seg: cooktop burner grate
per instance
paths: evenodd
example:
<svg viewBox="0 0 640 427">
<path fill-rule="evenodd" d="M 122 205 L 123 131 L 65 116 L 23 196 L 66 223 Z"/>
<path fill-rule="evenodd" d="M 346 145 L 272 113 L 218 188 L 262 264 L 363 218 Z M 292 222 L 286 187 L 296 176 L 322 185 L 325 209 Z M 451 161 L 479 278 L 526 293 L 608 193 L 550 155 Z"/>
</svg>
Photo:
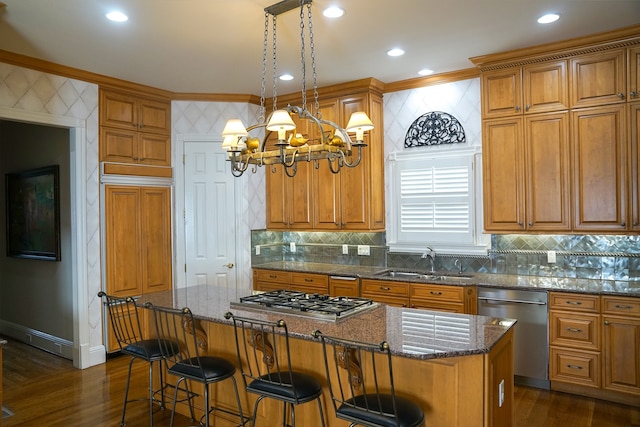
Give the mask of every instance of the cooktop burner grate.
<svg viewBox="0 0 640 427">
<path fill-rule="evenodd" d="M 240 308 L 253 308 L 268 311 L 281 312 L 289 314 L 333 320 L 346 317 L 370 308 L 377 307 L 378 304 L 369 299 L 354 297 L 331 297 L 327 295 L 315 293 L 311 294 L 298 291 L 279 290 L 253 294 L 240 298 L 240 302 L 232 302 L 230 306 Z"/>
</svg>

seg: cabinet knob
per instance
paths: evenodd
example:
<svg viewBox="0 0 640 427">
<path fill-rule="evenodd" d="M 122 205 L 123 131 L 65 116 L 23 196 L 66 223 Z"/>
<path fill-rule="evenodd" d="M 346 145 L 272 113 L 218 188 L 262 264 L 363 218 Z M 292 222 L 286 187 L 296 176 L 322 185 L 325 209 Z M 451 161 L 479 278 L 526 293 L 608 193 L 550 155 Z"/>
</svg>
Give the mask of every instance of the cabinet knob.
<svg viewBox="0 0 640 427">
<path fill-rule="evenodd" d="M 442 295 L 442 292 L 436 291 L 430 291 L 430 294 L 435 295 Z"/>
<path fill-rule="evenodd" d="M 618 93 L 618 97 L 621 99 L 624 99 L 625 97 L 626 96 L 622 93 Z"/>
<path fill-rule="evenodd" d="M 518 113 L 521 109 L 521 107 L 520 106 L 516 106 L 515 109 Z"/>
<path fill-rule="evenodd" d="M 605 326 L 606 325 L 610 325 L 610 322 L 608 321 L 604 321 Z"/>
<path fill-rule="evenodd" d="M 637 96 L 637 92 L 635 91 L 631 91 L 630 93 L 630 97 L 635 98 Z"/>
<path fill-rule="evenodd" d="M 525 108 L 526 111 L 529 111 L 530 109 L 530 105 L 526 105 Z"/>
<path fill-rule="evenodd" d="M 626 223 L 624 222 L 622 222 L 621 225 L 621 227 L 626 227 Z"/>
<path fill-rule="evenodd" d="M 533 222 L 529 222 L 528 224 L 530 227 L 533 226 Z"/>
</svg>

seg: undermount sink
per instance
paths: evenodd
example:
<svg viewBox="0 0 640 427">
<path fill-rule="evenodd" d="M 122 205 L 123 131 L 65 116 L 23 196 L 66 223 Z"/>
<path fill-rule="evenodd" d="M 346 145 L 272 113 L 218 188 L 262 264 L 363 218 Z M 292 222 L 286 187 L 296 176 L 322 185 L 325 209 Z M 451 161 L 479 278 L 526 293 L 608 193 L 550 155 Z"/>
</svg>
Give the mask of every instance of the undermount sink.
<svg viewBox="0 0 640 427">
<path fill-rule="evenodd" d="M 472 275 L 463 273 L 451 274 L 444 274 L 436 272 L 434 273 L 426 272 L 410 272 L 398 270 L 385 270 L 378 273 L 375 276 L 387 278 L 410 279 L 416 279 L 428 281 L 436 281 L 459 280 L 467 280 L 473 278 Z"/>
</svg>

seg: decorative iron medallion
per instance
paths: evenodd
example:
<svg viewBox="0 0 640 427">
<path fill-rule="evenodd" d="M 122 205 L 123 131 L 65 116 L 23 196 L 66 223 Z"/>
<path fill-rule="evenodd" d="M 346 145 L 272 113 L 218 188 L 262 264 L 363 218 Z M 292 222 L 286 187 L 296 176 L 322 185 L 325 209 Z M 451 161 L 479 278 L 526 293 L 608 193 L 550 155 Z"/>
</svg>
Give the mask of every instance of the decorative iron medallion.
<svg viewBox="0 0 640 427">
<path fill-rule="evenodd" d="M 412 123 L 405 137 L 404 148 L 460 143 L 466 143 L 466 138 L 464 129 L 458 120 L 450 114 L 438 111 L 434 111 L 422 115 Z"/>
</svg>

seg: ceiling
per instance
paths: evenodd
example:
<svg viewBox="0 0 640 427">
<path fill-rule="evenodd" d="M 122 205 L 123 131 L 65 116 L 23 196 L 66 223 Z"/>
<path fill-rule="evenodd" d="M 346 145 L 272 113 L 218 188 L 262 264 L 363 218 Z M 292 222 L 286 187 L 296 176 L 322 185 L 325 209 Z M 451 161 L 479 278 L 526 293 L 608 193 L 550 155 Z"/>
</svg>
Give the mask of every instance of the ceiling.
<svg viewBox="0 0 640 427">
<path fill-rule="evenodd" d="M 264 27 L 264 8 L 278 2 L 267 0 L 67 0 L 0 0 L 7 5 L 0 9 L 0 49 L 108 76 L 175 92 L 259 95 Z M 322 86 L 371 77 L 390 83 L 418 77 L 418 70 L 429 67 L 437 74 L 474 67 L 468 58 L 593 34 L 640 23 L 640 0 L 314 0 L 312 10 L 318 85 Z M 291 72 L 295 77 L 294 81 L 278 83 L 278 94 L 300 91 L 300 17 L 297 9 L 278 16 L 278 70 Z M 126 24 L 107 21 L 104 14 L 118 6 L 130 16 Z M 329 20 L 322 15 L 322 9 L 336 3 L 347 11 L 341 19 Z M 547 25 L 538 24 L 535 19 L 547 12 L 560 13 L 560 21 Z M 407 52 L 404 56 L 392 58 L 386 55 L 386 50 L 399 46 Z M 269 62 L 267 80 L 267 96 L 271 96 L 272 76 Z M 310 60 L 307 61 L 308 88 L 311 84 Z"/>
</svg>

